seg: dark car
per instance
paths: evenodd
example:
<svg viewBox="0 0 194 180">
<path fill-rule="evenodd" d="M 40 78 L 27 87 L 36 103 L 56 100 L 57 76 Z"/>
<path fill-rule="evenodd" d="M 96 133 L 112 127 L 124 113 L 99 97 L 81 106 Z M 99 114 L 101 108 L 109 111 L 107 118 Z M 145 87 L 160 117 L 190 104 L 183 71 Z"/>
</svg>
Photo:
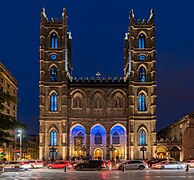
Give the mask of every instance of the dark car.
<svg viewBox="0 0 194 180">
<path fill-rule="evenodd" d="M 101 170 L 104 164 L 103 161 L 99 160 L 87 160 L 82 163 L 76 164 L 75 163 L 74 167 L 77 171 L 89 169 L 87 170 L 91 169 L 94 169 Z"/>
</svg>

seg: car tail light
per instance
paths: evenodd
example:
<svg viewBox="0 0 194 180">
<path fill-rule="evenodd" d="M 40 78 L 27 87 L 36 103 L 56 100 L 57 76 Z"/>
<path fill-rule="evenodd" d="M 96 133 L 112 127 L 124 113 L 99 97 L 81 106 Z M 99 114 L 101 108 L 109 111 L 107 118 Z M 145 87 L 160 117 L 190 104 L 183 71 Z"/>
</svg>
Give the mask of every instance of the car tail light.
<svg viewBox="0 0 194 180">
<path fill-rule="evenodd" d="M 25 162 L 21 162 L 20 165 L 23 165 L 24 163 Z"/>
</svg>

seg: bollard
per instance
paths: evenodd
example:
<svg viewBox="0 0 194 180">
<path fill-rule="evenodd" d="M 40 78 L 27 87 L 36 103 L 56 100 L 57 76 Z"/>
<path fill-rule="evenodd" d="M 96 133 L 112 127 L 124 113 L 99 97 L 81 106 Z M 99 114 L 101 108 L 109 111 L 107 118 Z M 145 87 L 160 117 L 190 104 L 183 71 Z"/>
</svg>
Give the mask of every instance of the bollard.
<svg viewBox="0 0 194 180">
<path fill-rule="evenodd" d="M 122 171 L 125 172 L 125 164 L 123 164 L 122 167 Z"/>
<path fill-rule="evenodd" d="M 186 168 L 187 173 L 189 170 L 189 165 L 187 163 Z"/>
<path fill-rule="evenodd" d="M 67 172 L 67 166 L 64 166 L 64 172 Z"/>
</svg>

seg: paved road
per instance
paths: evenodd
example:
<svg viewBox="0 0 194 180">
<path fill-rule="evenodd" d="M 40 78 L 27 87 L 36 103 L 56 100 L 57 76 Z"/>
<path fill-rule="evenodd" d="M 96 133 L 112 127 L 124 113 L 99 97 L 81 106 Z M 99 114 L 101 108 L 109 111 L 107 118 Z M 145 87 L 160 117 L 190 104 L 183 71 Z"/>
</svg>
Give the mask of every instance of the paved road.
<svg viewBox="0 0 194 180">
<path fill-rule="evenodd" d="M 189 173 L 184 171 L 185 170 L 142 170 L 144 171 L 136 170 L 126 171 L 124 172 L 115 170 L 109 171 L 110 170 L 96 171 L 81 171 L 69 170 L 65 172 L 61 169 L 48 169 L 44 168 L 42 169 L 34 169 L 25 171 L 15 172 L 6 172 L 0 175 L 0 179 L 5 180 L 34 180 L 32 179 L 39 180 L 102 180 L 106 179 L 111 180 L 160 180 L 170 180 L 174 179 L 176 180 L 189 179 L 193 180 L 194 178 L 194 169 L 190 169 Z"/>
</svg>

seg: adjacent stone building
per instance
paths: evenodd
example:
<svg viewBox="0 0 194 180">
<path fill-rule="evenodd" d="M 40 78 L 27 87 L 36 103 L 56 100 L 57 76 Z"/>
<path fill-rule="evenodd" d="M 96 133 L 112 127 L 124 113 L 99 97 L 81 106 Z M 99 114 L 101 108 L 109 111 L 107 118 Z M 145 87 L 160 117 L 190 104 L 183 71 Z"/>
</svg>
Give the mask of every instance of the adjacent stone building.
<svg viewBox="0 0 194 180">
<path fill-rule="evenodd" d="M 94 159 L 143 159 L 143 154 L 141 150 L 143 145 L 145 151 L 145 158 L 150 158 L 155 156 L 156 148 L 156 61 L 155 34 L 154 13 L 151 9 L 149 20 L 135 20 L 133 10 L 130 13 L 130 24 L 124 40 L 124 75 L 120 78 L 101 78 L 98 73 L 97 78 L 74 78 L 72 71 L 72 34 L 68 32 L 67 19 L 67 14 L 65 8 L 60 20 L 52 18 L 48 21 L 44 8 L 41 13 L 40 34 L 40 79 L 39 83 L 40 93 L 40 117 L 39 150 L 40 159 L 63 159 L 74 156 L 90 156 Z"/>
<path fill-rule="evenodd" d="M 194 143 L 193 139 L 194 131 L 194 113 L 192 113 L 182 118 L 165 128 L 161 130 L 157 133 L 157 146 L 156 153 L 158 158 L 174 158 L 175 160 L 179 160 L 181 161 L 190 159 L 194 159 Z"/>
<path fill-rule="evenodd" d="M 16 79 L 13 76 L 8 70 L 1 62 L 0 64 L 0 87 L 2 91 L 8 93 L 13 96 L 17 99 L 17 94 L 18 88 Z M 12 160 L 15 159 L 15 150 L 12 145 L 8 145 L 4 144 L 1 146 L 0 147 L 0 153 L 4 154 L 5 155 L 2 157 L 0 157 L 8 160 Z M 8 115 L 13 116 L 17 121 L 17 102 L 5 102 L 5 107 L 2 113 L 6 115 Z M 9 132 L 13 135 L 13 136 L 12 140 L 15 141 L 15 133 L 12 131 Z"/>
</svg>

